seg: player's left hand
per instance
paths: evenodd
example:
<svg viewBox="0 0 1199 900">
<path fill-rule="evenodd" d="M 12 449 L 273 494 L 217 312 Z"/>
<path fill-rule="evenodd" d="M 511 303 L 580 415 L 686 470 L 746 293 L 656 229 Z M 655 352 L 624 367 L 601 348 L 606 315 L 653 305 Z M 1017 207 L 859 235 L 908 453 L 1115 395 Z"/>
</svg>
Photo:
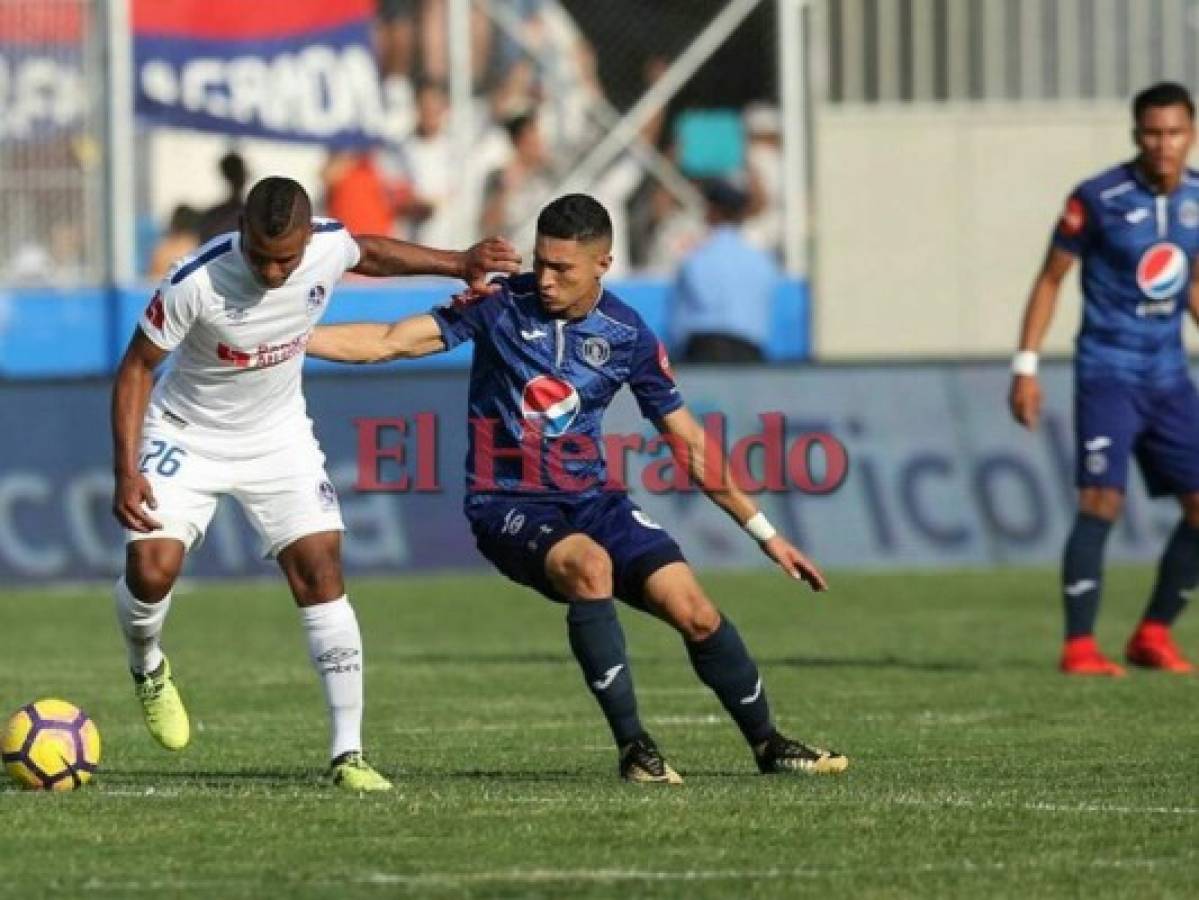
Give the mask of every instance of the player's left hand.
<svg viewBox="0 0 1199 900">
<path fill-rule="evenodd" d="M 762 545 L 762 550 L 793 578 L 807 582 L 815 592 L 827 590 L 828 584 L 823 574 L 817 566 L 800 551 L 780 535 L 776 535 Z"/>
<path fill-rule="evenodd" d="M 504 238 L 494 236 L 485 239 L 468 248 L 463 254 L 461 278 L 469 285 L 468 295 L 479 296 L 489 294 L 500 289 L 498 284 L 488 284 L 487 277 L 490 273 L 517 274 L 520 270 L 521 257 L 512 244 Z"/>
</svg>

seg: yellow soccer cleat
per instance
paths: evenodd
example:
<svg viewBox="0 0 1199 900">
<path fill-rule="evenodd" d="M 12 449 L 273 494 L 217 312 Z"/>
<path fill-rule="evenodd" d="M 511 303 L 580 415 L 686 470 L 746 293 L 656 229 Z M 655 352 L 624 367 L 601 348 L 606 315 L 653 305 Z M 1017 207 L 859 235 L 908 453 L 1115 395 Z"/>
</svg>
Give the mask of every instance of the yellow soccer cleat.
<svg viewBox="0 0 1199 900">
<path fill-rule="evenodd" d="M 841 774 L 849 768 L 849 759 L 840 753 L 809 746 L 775 732 L 764 742 L 754 747 L 755 758 L 761 774 L 799 774 L 816 775 Z"/>
<path fill-rule="evenodd" d="M 361 752 L 352 751 L 340 755 L 331 762 L 328 774 L 334 785 L 352 792 L 384 792 L 393 790 L 393 784 L 379 773 L 364 760 Z"/>
<path fill-rule="evenodd" d="M 179 751 L 186 747 L 190 739 L 190 728 L 188 716 L 178 691 L 173 681 L 169 661 L 165 659 L 155 672 L 144 675 L 134 675 L 135 693 L 142 707 L 144 720 L 149 732 L 161 746 L 168 750 Z"/>
<path fill-rule="evenodd" d="M 620 749 L 619 774 L 625 781 L 641 784 L 658 784 L 681 785 L 683 781 L 682 777 L 667 763 L 654 742 L 646 733 Z"/>
</svg>

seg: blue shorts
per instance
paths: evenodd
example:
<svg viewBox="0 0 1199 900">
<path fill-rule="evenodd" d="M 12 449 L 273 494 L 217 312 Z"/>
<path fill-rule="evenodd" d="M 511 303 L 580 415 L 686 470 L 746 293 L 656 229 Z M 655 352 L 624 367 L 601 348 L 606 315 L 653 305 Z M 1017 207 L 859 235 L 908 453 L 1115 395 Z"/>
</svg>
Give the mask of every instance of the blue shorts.
<svg viewBox="0 0 1199 900">
<path fill-rule="evenodd" d="M 686 561 L 678 545 L 664 529 L 648 517 L 625 494 L 609 492 L 585 501 L 546 498 L 498 497 L 472 502 L 465 510 L 480 552 L 503 574 L 517 583 L 533 588 L 551 600 L 566 602 L 570 600 L 554 588 L 546 573 L 545 560 L 551 548 L 571 534 L 584 533 L 605 549 L 612 560 L 615 597 L 637 608 L 646 609 L 643 592 L 646 580 L 663 565 Z"/>
<path fill-rule="evenodd" d="M 1166 387 L 1140 388 L 1114 381 L 1078 381 L 1075 393 L 1076 481 L 1078 487 L 1114 487 L 1122 490 L 1126 487 L 1129 457 L 1134 454 L 1151 497 L 1199 492 L 1199 394 L 1188 378 Z"/>
</svg>

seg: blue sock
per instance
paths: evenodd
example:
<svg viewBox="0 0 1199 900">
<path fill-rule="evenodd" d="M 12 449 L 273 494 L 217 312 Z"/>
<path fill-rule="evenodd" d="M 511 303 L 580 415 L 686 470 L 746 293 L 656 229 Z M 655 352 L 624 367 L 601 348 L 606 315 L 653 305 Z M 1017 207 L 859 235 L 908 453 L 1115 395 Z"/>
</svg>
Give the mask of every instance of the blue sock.
<svg viewBox="0 0 1199 900">
<path fill-rule="evenodd" d="M 1062 576 L 1067 638 L 1073 638 L 1092 634 L 1099 607 L 1104 547 L 1112 526 L 1110 521 L 1079 511 L 1065 547 Z"/>
<path fill-rule="evenodd" d="M 751 745 L 756 745 L 767 739 L 774 731 L 765 690 L 757 668 L 732 621 L 722 615 L 721 624 L 714 633 L 702 641 L 685 643 L 693 666 L 701 681 L 713 691 Z"/>
<path fill-rule="evenodd" d="M 599 703 L 618 746 L 623 746 L 644 733 L 638 714 L 633 682 L 626 654 L 625 638 L 617 616 L 613 600 L 600 601 L 572 601 L 569 605 L 567 621 L 570 646 L 583 672 L 586 682 Z"/>
<path fill-rule="evenodd" d="M 1188 601 L 1185 594 L 1199 585 L 1199 529 L 1189 525 L 1183 519 L 1173 533 L 1160 560 L 1156 583 L 1143 619 L 1170 626 L 1182 611 Z"/>
</svg>

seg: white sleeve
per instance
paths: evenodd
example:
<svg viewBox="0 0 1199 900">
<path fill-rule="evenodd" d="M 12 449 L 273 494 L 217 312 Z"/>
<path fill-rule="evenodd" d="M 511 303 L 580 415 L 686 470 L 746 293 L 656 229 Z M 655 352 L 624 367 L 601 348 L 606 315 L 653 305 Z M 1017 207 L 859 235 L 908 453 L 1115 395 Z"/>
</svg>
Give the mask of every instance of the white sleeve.
<svg viewBox="0 0 1199 900">
<path fill-rule="evenodd" d="M 200 304 L 194 278 L 184 280 L 178 285 L 172 284 L 169 275 L 150 300 L 139 321 L 140 328 L 152 342 L 161 349 L 169 352 L 174 350 L 182 341 L 199 315 Z"/>
<path fill-rule="evenodd" d="M 340 238 L 344 260 L 344 269 L 347 271 L 352 269 L 359 264 L 361 257 L 361 250 L 357 242 L 347 229 L 342 228 L 335 233 Z"/>
</svg>

